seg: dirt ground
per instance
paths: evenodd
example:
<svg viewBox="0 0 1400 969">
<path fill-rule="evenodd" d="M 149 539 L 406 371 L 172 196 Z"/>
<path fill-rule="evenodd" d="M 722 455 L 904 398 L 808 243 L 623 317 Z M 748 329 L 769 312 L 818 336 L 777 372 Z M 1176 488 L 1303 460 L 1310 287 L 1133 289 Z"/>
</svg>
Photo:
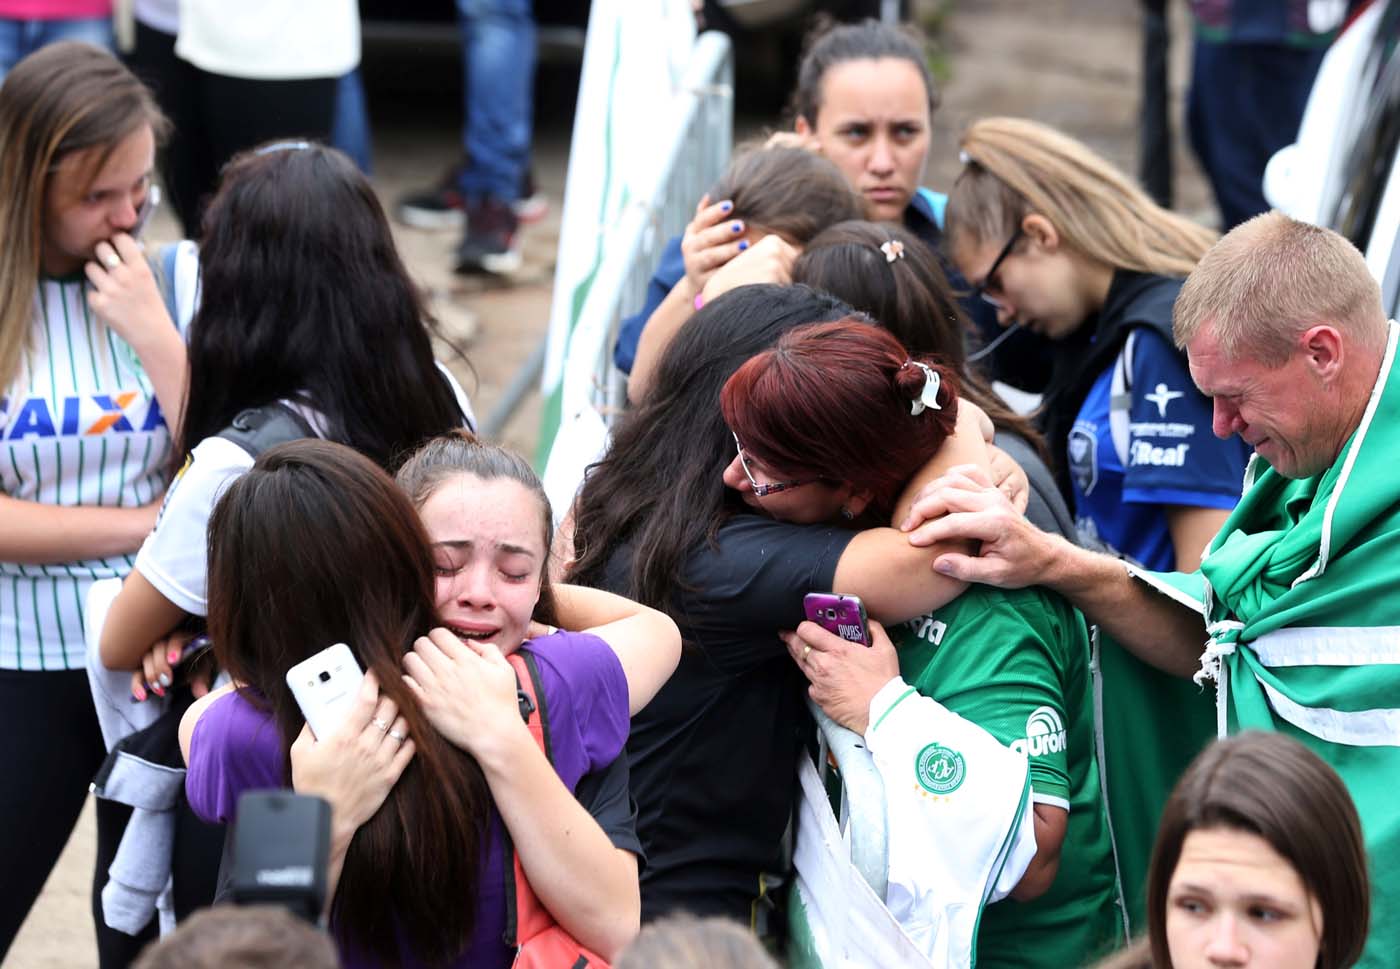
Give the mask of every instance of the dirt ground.
<svg viewBox="0 0 1400 969">
<path fill-rule="evenodd" d="M 1140 37 L 1137 4 L 1118 0 L 960 0 L 947 17 L 942 40 L 951 74 L 942 92 L 926 184 L 946 187 L 958 171 L 956 132 L 971 119 L 986 114 L 1016 114 L 1056 125 L 1084 140 L 1130 171 L 1136 171 Z M 444 350 L 443 357 L 462 376 L 480 418 L 488 414 L 546 329 L 569 134 L 568 104 L 567 72 L 542 75 L 540 97 L 555 106 L 538 119 L 536 139 L 536 178 L 552 203 L 548 217 L 525 232 L 525 266 L 512 286 L 487 286 L 451 275 L 449 257 L 457 238 L 453 233 L 397 228 L 398 240 L 410 270 L 431 293 L 433 309 L 454 342 L 466 350 L 470 368 Z M 95 833 L 90 804 L 56 869 L 4 963 L 2 969 L 50 969 L 96 965 L 88 905 Z M 457 125 L 450 99 L 429 108 L 415 102 L 410 111 L 376 97 L 371 73 L 371 108 L 375 126 L 376 186 L 388 205 L 403 191 L 436 180 L 457 155 Z M 1178 136 L 1176 191 L 1179 209 L 1205 222 L 1215 218 L 1207 190 Z M 538 394 L 532 394 L 500 436 L 506 444 L 532 454 L 539 420 Z M 1189 55 L 1188 32 L 1179 3 L 1174 27 L 1173 80 L 1178 120 Z M 743 117 L 739 128 L 748 131 L 773 122 L 769 118 Z M 168 222 L 153 225 L 153 237 L 174 238 L 174 225 Z"/>
</svg>

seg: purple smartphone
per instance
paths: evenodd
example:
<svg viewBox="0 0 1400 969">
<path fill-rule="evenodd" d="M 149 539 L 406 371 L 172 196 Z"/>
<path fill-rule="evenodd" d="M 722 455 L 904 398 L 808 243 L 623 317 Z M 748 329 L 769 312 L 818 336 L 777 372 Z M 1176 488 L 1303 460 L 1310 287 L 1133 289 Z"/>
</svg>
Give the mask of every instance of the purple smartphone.
<svg viewBox="0 0 1400 969">
<path fill-rule="evenodd" d="M 855 596 L 830 593 L 809 593 L 804 598 L 804 610 L 806 617 L 841 638 L 867 646 L 871 645 L 865 609 L 860 599 Z"/>
</svg>

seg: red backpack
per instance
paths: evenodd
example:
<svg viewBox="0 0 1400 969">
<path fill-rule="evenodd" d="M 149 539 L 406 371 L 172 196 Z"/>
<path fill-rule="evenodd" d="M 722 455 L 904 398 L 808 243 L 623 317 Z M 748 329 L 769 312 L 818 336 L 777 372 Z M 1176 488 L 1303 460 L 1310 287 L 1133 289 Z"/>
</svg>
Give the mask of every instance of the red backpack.
<svg viewBox="0 0 1400 969">
<path fill-rule="evenodd" d="M 507 830 L 504 837 L 513 863 L 514 897 L 507 893 L 507 917 L 506 940 L 518 948 L 512 969 L 611 969 L 606 961 L 583 946 L 558 924 L 550 912 L 542 905 L 530 886 Z M 508 659 L 516 673 L 520 691 L 528 702 L 529 710 L 527 725 L 531 734 L 552 764 L 547 715 L 533 658 L 520 652 L 509 654 Z"/>
</svg>

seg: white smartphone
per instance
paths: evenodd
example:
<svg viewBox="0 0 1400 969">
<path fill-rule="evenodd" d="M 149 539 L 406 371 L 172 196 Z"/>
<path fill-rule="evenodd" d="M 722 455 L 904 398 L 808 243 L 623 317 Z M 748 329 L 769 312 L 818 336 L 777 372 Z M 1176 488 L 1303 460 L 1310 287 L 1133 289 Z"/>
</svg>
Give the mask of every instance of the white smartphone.
<svg viewBox="0 0 1400 969">
<path fill-rule="evenodd" d="M 344 643 L 336 643 L 288 669 L 286 677 L 289 687 L 314 736 L 319 739 L 329 735 L 343 722 L 360 688 L 364 675 L 349 647 Z"/>
</svg>

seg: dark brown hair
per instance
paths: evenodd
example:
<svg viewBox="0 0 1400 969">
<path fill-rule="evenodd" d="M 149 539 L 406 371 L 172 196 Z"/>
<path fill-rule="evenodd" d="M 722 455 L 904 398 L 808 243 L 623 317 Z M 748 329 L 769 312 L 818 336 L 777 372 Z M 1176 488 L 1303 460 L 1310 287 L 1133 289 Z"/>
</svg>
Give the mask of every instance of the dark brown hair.
<svg viewBox="0 0 1400 969">
<path fill-rule="evenodd" d="M 909 231 L 895 224 L 858 221 L 837 223 L 817 235 L 793 264 L 792 279 L 839 297 L 890 330 L 912 355 L 935 355 L 960 375 L 962 396 L 986 412 L 996 428 L 1020 436 L 1048 460 L 1041 437 L 1028 420 L 1012 411 L 966 360 L 964 336 L 971 326 L 955 298 L 934 252 Z"/>
<path fill-rule="evenodd" d="M 557 620 L 547 558 L 552 548 L 554 528 L 551 504 L 542 482 L 529 463 L 520 455 L 504 447 L 479 441 L 470 431 L 459 429 L 432 439 L 409 458 L 396 474 L 396 482 L 418 510 L 444 482 L 459 475 L 468 474 L 486 481 L 505 479 L 519 483 L 538 501 L 546 561 L 541 563 L 540 594 L 533 616 L 536 621 L 557 626 Z"/>
<path fill-rule="evenodd" d="M 616 426 L 608 454 L 590 468 L 576 503 L 574 536 L 576 560 L 568 579 L 579 584 L 608 587 L 607 567 L 615 552 L 629 540 L 633 546 L 629 573 L 616 591 L 638 602 L 676 614 L 684 562 L 706 542 L 714 542 L 720 526 L 744 506 L 735 493 L 724 485 L 721 474 L 734 457 L 734 442 L 720 409 L 720 392 L 727 378 L 752 356 L 775 343 L 781 333 L 801 324 L 849 317 L 850 307 L 806 286 L 761 284 L 737 287 L 704 306 L 683 327 L 658 361 L 653 387 L 642 404 L 626 414 Z"/>
<path fill-rule="evenodd" d="M 751 358 L 726 382 L 721 395 L 722 413 L 747 453 L 787 475 L 845 481 L 872 494 L 866 514 L 869 524 L 888 525 L 899 491 L 954 431 L 958 400 L 954 373 L 931 357 L 913 357 L 889 331 L 857 318 L 800 327 L 784 334 L 774 347 Z M 937 405 L 911 414 L 911 402 L 919 399 L 928 378 L 920 362 L 940 379 Z"/>
<path fill-rule="evenodd" d="M 732 216 L 746 221 L 753 227 L 778 234 L 794 244 L 803 245 L 825 228 L 835 223 L 863 217 L 863 202 L 834 163 L 817 153 L 795 147 L 754 147 L 737 154 L 722 177 L 708 192 L 711 203 L 726 199 L 733 201 Z"/>
<path fill-rule="evenodd" d="M 198 911 L 179 924 L 173 933 L 150 944 L 132 965 L 132 969 L 281 969 L 292 966 L 302 969 L 339 969 L 340 961 L 331 937 L 282 908 L 268 905 L 243 906 L 220 905 Z"/>
<path fill-rule="evenodd" d="M 413 759 L 376 814 L 356 832 L 350 844 L 331 913 L 337 932 L 387 965 L 400 961 L 398 931 L 421 960 L 436 965 L 463 951 L 475 921 L 480 853 L 490 807 L 490 794 L 477 762 L 433 729 L 401 677 L 401 660 L 416 638 L 438 624 L 430 544 L 414 508 L 388 475 L 363 455 L 336 443 L 307 439 L 269 448 L 248 472 L 234 480 L 215 508 L 209 524 L 209 632 L 219 659 L 247 700 L 270 714 L 281 733 L 284 777 L 290 783 L 289 749 L 304 720 L 284 680 L 287 669 L 333 643 L 346 642 L 407 721 L 417 748 Z"/>
<path fill-rule="evenodd" d="M 225 167 L 218 192 L 205 210 L 201 254 L 201 302 L 189 329 L 189 388 L 179 438 L 171 456 L 177 466 L 198 442 L 219 432 L 242 410 L 292 398 L 307 401 L 325 420 L 328 438 L 351 445 L 390 471 L 424 440 L 462 424 L 464 417 L 452 389 L 434 361 L 428 316 L 422 297 L 399 256 L 386 215 L 369 181 L 342 152 L 316 144 L 286 141 L 238 155 Z"/>
<path fill-rule="evenodd" d="M 930 116 L 937 107 L 936 89 L 927 65 L 924 36 L 911 25 L 893 26 L 870 18 L 854 24 L 840 24 L 828 17 L 819 17 L 806 40 L 806 48 L 799 65 L 797 86 L 792 97 L 791 110 L 796 117 L 802 117 L 815 128 L 822 101 L 824 76 L 832 67 L 849 61 L 891 59 L 904 60 L 914 65 L 919 72 L 927 94 Z"/>
<path fill-rule="evenodd" d="M 1347 969 L 1359 959 L 1368 933 L 1370 902 L 1367 861 L 1359 817 L 1342 779 L 1322 759 L 1295 740 L 1278 733 L 1249 731 L 1208 746 L 1186 769 L 1163 810 L 1149 870 L 1147 892 L 1148 927 L 1154 966 L 1171 967 L 1166 931 L 1169 886 L 1187 836 L 1192 830 L 1227 829 L 1245 831 L 1260 836 L 1297 871 L 1308 893 L 1320 903 L 1323 923 L 1317 969 Z"/>
</svg>

